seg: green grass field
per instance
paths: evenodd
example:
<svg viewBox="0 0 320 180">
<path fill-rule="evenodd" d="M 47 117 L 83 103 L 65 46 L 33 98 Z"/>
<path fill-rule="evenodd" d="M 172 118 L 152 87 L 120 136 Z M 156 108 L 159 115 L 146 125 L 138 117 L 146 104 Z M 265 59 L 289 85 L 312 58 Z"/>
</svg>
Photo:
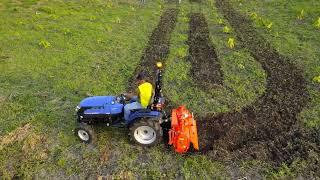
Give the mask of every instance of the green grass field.
<svg viewBox="0 0 320 180">
<path fill-rule="evenodd" d="M 319 56 L 320 38 L 319 34 L 320 26 L 319 22 L 320 10 L 316 7 L 320 7 L 320 3 L 315 1 L 293 1 L 289 2 L 285 1 L 266 2 L 260 1 L 236 1 L 232 1 L 235 5 L 239 5 L 239 10 L 253 19 L 257 28 L 261 34 L 265 36 L 279 52 L 289 57 L 300 67 L 304 70 L 306 80 L 309 82 L 309 92 L 311 95 L 311 101 L 306 109 L 302 112 L 300 117 L 303 122 L 305 122 L 307 127 L 318 127 L 320 123 L 320 98 L 319 87 L 320 65 Z M 267 27 L 271 24 L 270 28 Z"/>
<path fill-rule="evenodd" d="M 164 79 L 164 94 L 176 104 L 184 104 L 197 115 L 225 113 L 231 111 L 239 111 L 244 107 L 252 103 L 265 93 L 267 76 L 261 64 L 252 57 L 248 49 L 239 44 L 235 31 L 215 5 L 215 0 L 204 0 L 200 3 L 184 1 L 179 5 L 161 0 L 148 1 L 144 6 L 134 0 L 82 0 L 76 1 L 56 0 L 52 1 L 40 0 L 1 0 L 0 5 L 0 148 L 0 179 L 49 179 L 53 178 L 64 179 L 95 179 L 103 177 L 111 179 L 234 179 L 246 177 L 253 179 L 261 178 L 288 179 L 303 177 L 307 179 L 320 177 L 320 173 L 307 168 L 309 161 L 298 159 L 291 164 L 285 164 L 276 168 L 269 162 L 257 160 L 246 160 L 245 156 L 236 160 L 213 159 L 210 155 L 200 153 L 181 155 L 161 145 L 152 148 L 144 149 L 130 142 L 125 129 L 96 127 L 98 142 L 94 145 L 87 145 L 80 142 L 73 134 L 75 123 L 75 108 L 80 100 L 90 95 L 115 95 L 126 91 L 128 81 L 134 74 L 135 69 L 140 61 L 152 32 L 157 25 L 161 15 L 167 8 L 179 8 L 178 22 L 171 36 L 169 56 L 166 60 Z M 257 31 L 281 54 L 290 58 L 294 64 L 303 70 L 310 98 L 307 105 L 299 115 L 298 120 L 303 124 L 306 131 L 320 127 L 320 35 L 320 2 L 314 0 L 304 1 L 260 1 L 230 0 L 234 8 L 251 19 Z M 208 23 L 210 40 L 216 51 L 223 75 L 223 85 L 208 91 L 200 88 L 190 74 L 191 64 L 187 58 L 190 54 L 187 43 L 189 28 L 189 13 L 203 13 Z M 235 39 L 235 48 L 230 48 L 228 42 L 229 37 Z M 320 162 L 319 153 L 314 152 L 314 165 Z"/>
</svg>

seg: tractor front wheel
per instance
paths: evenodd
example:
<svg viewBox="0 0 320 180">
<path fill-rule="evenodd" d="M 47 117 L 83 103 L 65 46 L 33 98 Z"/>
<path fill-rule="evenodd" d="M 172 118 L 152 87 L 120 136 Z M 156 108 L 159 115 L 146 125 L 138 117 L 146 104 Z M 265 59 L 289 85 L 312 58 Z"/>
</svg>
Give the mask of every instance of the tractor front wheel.
<svg viewBox="0 0 320 180">
<path fill-rule="evenodd" d="M 78 128 L 76 128 L 74 132 L 75 134 L 81 141 L 89 144 L 90 143 L 95 143 L 96 139 L 96 136 L 94 130 L 91 125 L 86 125 L 88 124 L 81 123 Z"/>
<path fill-rule="evenodd" d="M 130 136 L 133 141 L 138 144 L 145 147 L 148 147 L 156 145 L 161 141 L 162 137 L 162 130 L 160 124 L 158 123 L 160 122 L 155 119 L 149 118 L 151 119 L 142 119 L 135 122 L 130 128 Z"/>
</svg>

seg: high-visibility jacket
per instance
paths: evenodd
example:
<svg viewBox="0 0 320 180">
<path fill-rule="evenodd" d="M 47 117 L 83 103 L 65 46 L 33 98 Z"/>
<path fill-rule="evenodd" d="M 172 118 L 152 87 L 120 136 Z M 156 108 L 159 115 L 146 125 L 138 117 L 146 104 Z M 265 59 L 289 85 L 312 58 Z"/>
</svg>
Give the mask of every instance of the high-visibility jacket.
<svg viewBox="0 0 320 180">
<path fill-rule="evenodd" d="M 152 97 L 153 88 L 152 84 L 148 82 L 145 82 L 141 84 L 138 87 L 138 94 L 139 100 L 142 106 L 145 108 L 149 105 Z"/>
</svg>

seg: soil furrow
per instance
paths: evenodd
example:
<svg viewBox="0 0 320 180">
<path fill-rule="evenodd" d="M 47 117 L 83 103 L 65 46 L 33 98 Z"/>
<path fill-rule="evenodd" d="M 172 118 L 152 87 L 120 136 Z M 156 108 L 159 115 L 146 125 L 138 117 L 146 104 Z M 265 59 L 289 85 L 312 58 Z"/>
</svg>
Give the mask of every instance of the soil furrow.
<svg viewBox="0 0 320 180">
<path fill-rule="evenodd" d="M 214 85 L 219 85 L 223 84 L 223 76 L 219 62 L 214 48 L 210 40 L 209 34 L 208 25 L 205 18 L 203 14 L 199 13 L 192 13 L 190 16 L 189 28 L 190 26 L 188 43 L 190 56 L 189 59 L 192 63 L 191 74 L 198 86 L 205 90 L 212 89 Z"/>
<path fill-rule="evenodd" d="M 250 157 L 255 158 L 272 160 L 278 164 L 284 162 L 291 163 L 296 156 L 305 157 L 309 150 L 307 149 L 317 147 L 304 140 L 305 136 L 303 132 L 299 127 L 297 116 L 306 104 L 309 98 L 307 91 L 307 85 L 304 79 L 302 71 L 293 64 L 288 58 L 281 55 L 261 36 L 255 30 L 251 23 L 247 18 L 235 11 L 231 5 L 226 1 L 222 0 L 216 0 L 217 7 L 233 27 L 241 44 L 249 50 L 252 56 L 260 63 L 267 74 L 267 80 L 266 91 L 264 95 L 258 99 L 251 105 L 244 108 L 239 112 L 224 113 L 217 116 L 209 115 L 205 117 L 199 118 L 198 127 L 200 142 L 201 146 L 205 149 L 209 147 L 218 152 L 230 154 L 237 153 L 239 158 L 239 152 L 242 158 L 246 158 Z"/>
<path fill-rule="evenodd" d="M 170 36 L 174 29 L 177 21 L 178 9 L 167 9 L 162 15 L 159 23 L 152 33 L 147 46 L 144 53 L 141 58 L 140 64 L 136 67 L 134 75 L 130 80 L 129 87 L 128 85 L 128 90 L 133 90 L 134 87 L 135 75 L 141 71 L 145 71 L 148 75 L 150 82 L 154 82 L 155 75 L 156 69 L 155 65 L 158 60 L 164 63 L 168 56 L 170 47 Z"/>
</svg>

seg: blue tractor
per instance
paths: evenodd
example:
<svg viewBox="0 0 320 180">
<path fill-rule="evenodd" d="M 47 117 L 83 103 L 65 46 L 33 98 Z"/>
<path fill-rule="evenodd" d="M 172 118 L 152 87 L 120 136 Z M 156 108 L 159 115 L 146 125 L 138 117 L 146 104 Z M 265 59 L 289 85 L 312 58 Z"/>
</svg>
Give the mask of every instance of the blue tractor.
<svg viewBox="0 0 320 180">
<path fill-rule="evenodd" d="M 157 63 L 157 70 L 154 94 L 151 105 L 144 109 L 138 109 L 132 110 L 128 121 L 124 120 L 124 107 L 127 103 L 126 98 L 123 94 L 116 96 L 94 96 L 83 99 L 76 108 L 77 122 L 77 127 L 75 130 L 75 135 L 79 137 L 80 140 L 86 143 L 90 143 L 95 141 L 96 137 L 92 125 L 99 123 L 103 123 L 107 126 L 122 127 L 129 128 L 130 133 L 129 134 L 132 140 L 136 143 L 142 146 L 153 146 L 157 144 L 161 141 L 163 134 L 161 124 L 168 121 L 164 109 L 164 98 L 161 93 L 162 83 L 162 63 Z"/>
</svg>

